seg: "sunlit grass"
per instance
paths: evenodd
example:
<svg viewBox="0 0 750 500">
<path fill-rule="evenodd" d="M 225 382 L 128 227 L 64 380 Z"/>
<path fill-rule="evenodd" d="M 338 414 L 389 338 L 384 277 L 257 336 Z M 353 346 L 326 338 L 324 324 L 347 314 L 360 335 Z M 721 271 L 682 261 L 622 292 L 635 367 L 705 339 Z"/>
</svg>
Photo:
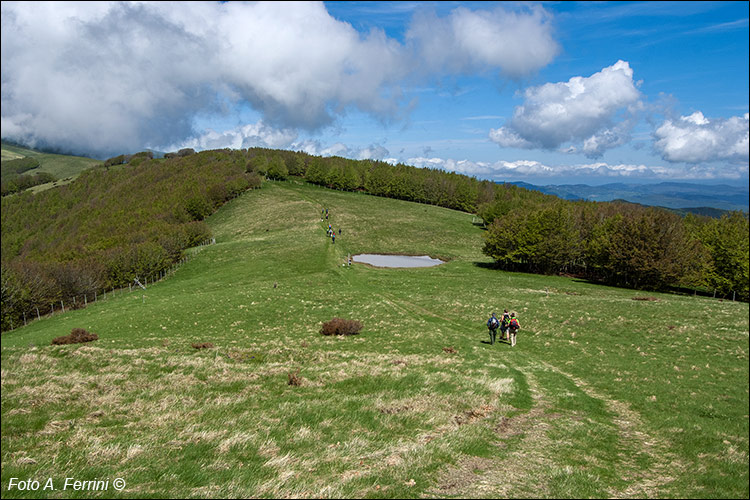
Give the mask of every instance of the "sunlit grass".
<svg viewBox="0 0 750 500">
<path fill-rule="evenodd" d="M 9 479 L 126 479 L 124 491 L 87 492 L 86 497 L 424 497 L 748 497 L 748 304 L 652 293 L 657 301 L 634 301 L 639 292 L 598 286 L 566 278 L 506 273 L 489 269 L 481 251 L 482 231 L 467 213 L 287 182 L 269 184 L 229 203 L 210 220 L 218 243 L 204 248 L 165 282 L 39 322 L 2 336 L 2 497 L 85 496 L 78 492 L 8 490 Z M 436 268 L 386 270 L 345 264 L 348 254 L 383 252 L 440 256 L 449 262 Z M 523 326 L 516 348 L 502 342 L 490 347 L 484 324 L 491 311 L 517 310 Z M 362 333 L 344 338 L 320 336 L 320 325 L 335 316 L 363 322 Z M 85 345 L 51 346 L 50 341 L 76 327 L 99 334 L 100 340 Z M 332 245 L 320 220 L 321 208 L 329 208 L 332 225 L 343 232 Z M 196 350 L 190 344 L 207 342 L 216 347 Z M 289 373 L 298 373 L 299 385 L 288 385 Z"/>
</svg>

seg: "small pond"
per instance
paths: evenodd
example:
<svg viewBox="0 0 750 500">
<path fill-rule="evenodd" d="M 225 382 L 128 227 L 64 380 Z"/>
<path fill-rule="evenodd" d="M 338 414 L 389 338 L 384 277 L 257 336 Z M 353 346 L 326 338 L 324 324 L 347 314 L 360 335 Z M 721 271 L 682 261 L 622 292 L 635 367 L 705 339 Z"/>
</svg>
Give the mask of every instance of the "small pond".
<svg viewBox="0 0 750 500">
<path fill-rule="evenodd" d="M 400 268 L 427 267 L 437 266 L 445 262 L 438 259 L 434 259 L 426 255 L 422 256 L 389 255 L 373 254 L 359 254 L 352 257 L 353 262 L 365 263 L 375 267 Z"/>
</svg>

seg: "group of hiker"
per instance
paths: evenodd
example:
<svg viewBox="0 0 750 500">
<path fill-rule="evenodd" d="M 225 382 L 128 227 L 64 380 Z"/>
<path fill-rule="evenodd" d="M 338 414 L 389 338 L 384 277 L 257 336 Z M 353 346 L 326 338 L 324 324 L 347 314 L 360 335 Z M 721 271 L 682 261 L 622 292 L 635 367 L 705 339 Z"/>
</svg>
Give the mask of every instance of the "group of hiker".
<svg viewBox="0 0 750 500">
<path fill-rule="evenodd" d="M 337 233 L 329 222 L 327 229 L 327 234 L 331 239 L 333 244 L 335 244 L 335 240 Z M 329 221 L 329 210 L 325 207 L 321 212 L 321 222 L 325 220 L 325 221 Z M 338 235 L 341 235 L 341 230 L 339 227 L 338 231 Z"/>
<path fill-rule="evenodd" d="M 516 338 L 520 325 L 515 312 L 509 312 L 505 309 L 501 319 L 497 318 L 494 311 L 487 322 L 487 326 L 489 330 L 490 340 L 490 344 L 495 345 L 498 327 L 501 331 L 501 340 L 507 341 L 512 347 L 516 345 Z"/>
</svg>

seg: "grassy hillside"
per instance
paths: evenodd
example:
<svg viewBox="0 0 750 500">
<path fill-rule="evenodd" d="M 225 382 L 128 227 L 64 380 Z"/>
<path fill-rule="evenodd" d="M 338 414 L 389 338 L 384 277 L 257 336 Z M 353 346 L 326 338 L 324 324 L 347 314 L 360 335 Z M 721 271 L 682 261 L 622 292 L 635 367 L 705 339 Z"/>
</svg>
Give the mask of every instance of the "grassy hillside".
<svg viewBox="0 0 750 500">
<path fill-rule="evenodd" d="M 47 172 L 58 178 L 57 185 L 67 182 L 76 177 L 79 173 L 88 168 L 101 164 L 101 161 L 85 157 L 45 153 L 2 142 L 2 161 L 16 159 L 26 157 L 32 157 L 38 159 L 40 166 L 24 173 L 29 174 L 34 174 L 40 172 Z M 47 185 L 35 186 L 32 190 L 39 191 L 51 187 L 53 183 Z M 5 172 L 3 172 L 3 179 L 5 176 Z"/>
<path fill-rule="evenodd" d="M 507 273 L 493 270 L 481 250 L 482 232 L 469 214 L 425 205 L 330 190 L 292 182 L 276 182 L 231 201 L 208 220 L 218 243 L 203 248 L 173 276 L 145 290 L 117 295 L 83 309 L 38 321 L 2 336 L 2 498 L 85 497 L 633 497 L 746 498 L 748 494 L 748 304 L 602 287 L 566 278 Z M 361 265 L 342 266 L 348 255 L 360 252 L 427 254 L 449 260 L 444 266 L 424 269 L 376 269 Z M 518 310 L 522 326 L 517 347 L 489 343 L 485 322 L 491 311 Z M 336 316 L 363 322 L 362 334 L 342 339 L 320 336 L 320 324 Z M 86 345 L 50 346 L 51 339 L 79 327 L 97 333 L 101 339 Z M 106 491 L 61 491 L 66 478 L 109 481 Z M 343 231 L 332 245 L 320 220 L 321 208 L 329 208 L 334 229 Z M 10 478 L 40 480 L 37 492 L 9 488 Z M 115 477 L 126 480 L 123 491 L 114 490 Z M 208 342 L 215 347 L 195 350 L 190 344 Z M 41 490 L 49 477 L 57 490 Z M 289 385 L 290 375 L 297 374 L 301 385 Z"/>
</svg>

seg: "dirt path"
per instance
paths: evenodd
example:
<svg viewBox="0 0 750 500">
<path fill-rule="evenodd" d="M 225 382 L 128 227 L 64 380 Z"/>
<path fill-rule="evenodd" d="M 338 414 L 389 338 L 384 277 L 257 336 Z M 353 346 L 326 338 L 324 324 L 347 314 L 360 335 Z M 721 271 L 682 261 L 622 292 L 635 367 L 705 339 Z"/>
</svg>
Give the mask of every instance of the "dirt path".
<svg viewBox="0 0 750 500">
<path fill-rule="evenodd" d="M 635 450 L 635 453 L 627 454 L 621 451 L 620 456 L 622 461 L 619 467 L 622 479 L 631 483 L 624 491 L 609 490 L 610 498 L 653 498 L 663 491 L 663 486 L 674 480 L 673 471 L 685 470 L 687 466 L 680 461 L 676 454 L 671 452 L 669 443 L 643 431 L 644 426 L 638 413 L 631 409 L 627 403 L 612 399 L 595 390 L 581 379 L 564 372 L 546 362 L 541 362 L 545 367 L 573 381 L 577 387 L 590 397 L 603 401 L 610 412 L 614 415 L 613 422 L 617 425 L 623 449 Z M 637 465 L 634 457 L 643 455 L 652 463 L 646 470 Z"/>
<path fill-rule="evenodd" d="M 533 401 L 532 409 L 511 417 L 503 417 L 494 429 L 497 436 L 498 457 L 462 457 L 455 466 L 448 467 L 438 479 L 436 487 L 426 492 L 429 496 L 466 498 L 515 497 L 539 498 L 553 496 L 555 492 L 549 491 L 548 482 L 552 474 L 559 476 L 572 473 L 574 469 L 561 463 L 555 455 L 555 448 L 561 444 L 548 437 L 553 428 L 559 431 L 586 423 L 554 412 L 551 402 L 552 395 L 547 395 L 534 374 L 538 370 L 551 371 L 570 380 L 589 397 L 602 401 L 610 413 L 618 434 L 620 463 L 612 465 L 628 485 L 623 491 L 612 486 L 606 491 L 609 498 L 654 498 L 675 478 L 672 472 L 685 468 L 669 449 L 669 443 L 645 432 L 639 415 L 626 404 L 607 397 L 594 389 L 586 382 L 542 361 L 538 367 L 519 368 L 526 378 Z M 641 458 L 652 465 L 646 467 L 636 462 Z M 512 451 L 507 455 L 502 449 L 512 446 Z"/>
</svg>

